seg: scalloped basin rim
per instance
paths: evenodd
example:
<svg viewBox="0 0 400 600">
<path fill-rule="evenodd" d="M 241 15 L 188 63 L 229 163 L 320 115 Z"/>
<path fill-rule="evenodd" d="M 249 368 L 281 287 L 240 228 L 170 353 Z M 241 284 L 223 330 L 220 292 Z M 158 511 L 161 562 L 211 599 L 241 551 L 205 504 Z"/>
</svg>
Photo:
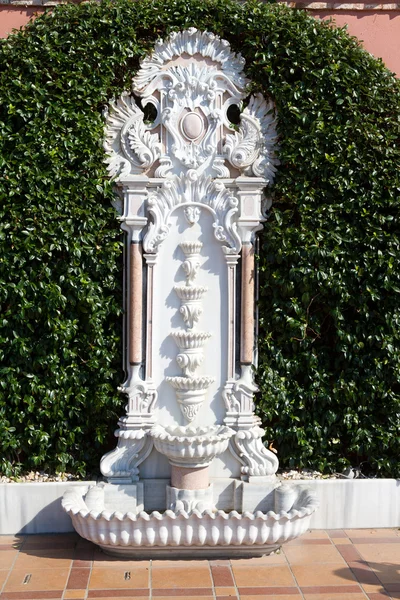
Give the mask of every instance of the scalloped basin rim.
<svg viewBox="0 0 400 600">
<path fill-rule="evenodd" d="M 223 430 L 230 431 L 229 427 L 225 425 L 198 426 L 200 427 L 188 426 L 163 427 L 160 425 L 154 425 L 153 430 L 159 429 L 169 434 L 179 434 L 186 435 L 189 437 L 200 435 L 215 434 Z"/>
<path fill-rule="evenodd" d="M 152 428 L 149 433 L 154 438 L 164 441 L 197 444 L 218 442 L 222 442 L 230 438 L 234 435 L 235 431 L 226 426 L 222 425 L 218 427 L 202 428 L 194 428 L 176 427 L 172 429 L 167 428 L 157 425 Z"/>
<path fill-rule="evenodd" d="M 208 386 L 215 381 L 215 378 L 208 376 L 189 377 L 187 376 L 168 376 L 164 379 L 169 383 L 174 383 L 183 385 L 187 384 L 188 385 L 196 385 L 203 384 Z"/>
<path fill-rule="evenodd" d="M 162 513 L 155 511 L 149 513 L 142 511 L 137 514 L 131 512 L 123 513 L 118 511 L 112 512 L 108 510 L 96 511 L 82 508 L 83 497 L 88 490 L 90 486 L 77 486 L 72 490 L 68 490 L 64 495 L 62 499 L 62 505 L 65 511 L 75 516 L 78 515 L 85 519 L 90 518 L 94 520 L 104 519 L 108 521 L 116 520 L 120 521 L 125 520 L 136 522 L 141 520 L 148 521 L 152 519 L 160 520 L 174 520 L 181 519 L 186 520 L 195 518 L 201 520 L 207 517 L 213 520 L 220 518 L 227 520 L 248 520 L 252 521 L 257 520 L 288 521 L 310 515 L 318 508 L 319 502 L 312 491 L 304 490 L 299 499 L 303 498 L 304 505 L 299 508 L 292 508 L 289 512 L 283 511 L 279 513 L 272 511 L 265 513 L 261 511 L 239 513 L 234 510 L 228 513 L 222 510 L 213 511 L 209 510 L 201 512 L 195 509 L 189 513 L 183 510 L 175 512 L 171 510 L 167 510 Z M 74 506 L 74 499 L 78 500 L 78 506 Z"/>
</svg>

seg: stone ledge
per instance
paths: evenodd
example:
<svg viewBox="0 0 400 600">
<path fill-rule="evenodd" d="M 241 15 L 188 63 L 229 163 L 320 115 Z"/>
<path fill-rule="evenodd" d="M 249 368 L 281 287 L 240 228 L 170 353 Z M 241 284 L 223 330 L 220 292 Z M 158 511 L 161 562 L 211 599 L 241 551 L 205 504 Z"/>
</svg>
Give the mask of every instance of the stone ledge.
<svg viewBox="0 0 400 600">
<path fill-rule="evenodd" d="M 297 8 L 311 10 L 329 10 L 336 11 L 340 10 L 349 11 L 349 10 L 356 11 L 400 11 L 400 3 L 385 3 L 377 4 L 379 3 L 372 4 L 368 3 L 328 2 L 314 2 L 316 1 L 304 2 L 283 1 L 280 3 L 285 4 L 291 8 Z"/>
<path fill-rule="evenodd" d="M 360 3 L 338 2 L 324 2 L 308 1 L 310 2 L 299 1 L 281 0 L 281 3 L 293 8 L 312 10 L 349 11 L 400 11 L 400 3 Z M 0 0 L 0 6 L 3 5 L 21 7 L 29 7 L 33 6 L 44 7 L 50 7 L 62 4 L 73 3 L 77 4 L 85 0 Z"/>
<path fill-rule="evenodd" d="M 320 502 L 320 508 L 311 516 L 310 529 L 385 528 L 400 527 L 400 480 L 390 479 L 354 479 L 352 480 L 298 480 L 290 482 L 299 485 L 305 485 L 315 491 Z M 59 533 L 73 531 L 71 520 L 61 507 L 61 499 L 65 491 L 73 486 L 94 485 L 95 481 L 86 482 L 44 483 L 12 483 L 0 484 L 0 504 L 3 508 L 0 512 L 0 534 L 32 533 Z M 150 480 L 141 480 L 150 487 L 154 496 L 165 495 L 167 480 Z M 213 483 L 218 489 L 218 494 L 221 499 L 229 495 L 227 487 L 233 480 L 214 479 Z M 145 510 L 154 510 L 149 507 Z"/>
<path fill-rule="evenodd" d="M 22 7 L 26 7 L 26 8 L 34 6 L 39 7 L 49 7 L 56 6 L 62 4 L 78 4 L 81 2 L 74 0 L 70 1 L 66 0 L 0 0 L 0 6 Z"/>
</svg>

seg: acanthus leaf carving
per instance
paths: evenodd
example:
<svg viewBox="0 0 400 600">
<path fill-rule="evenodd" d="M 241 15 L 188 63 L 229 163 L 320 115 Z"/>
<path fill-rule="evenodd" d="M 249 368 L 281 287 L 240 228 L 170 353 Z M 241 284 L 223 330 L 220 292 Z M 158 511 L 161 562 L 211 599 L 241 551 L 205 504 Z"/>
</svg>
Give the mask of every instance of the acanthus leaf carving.
<svg viewBox="0 0 400 600">
<path fill-rule="evenodd" d="M 201 214 L 201 209 L 197 206 L 187 206 L 184 210 L 184 214 L 187 221 L 190 225 L 193 225 L 198 222 Z"/>
<path fill-rule="evenodd" d="M 223 393 L 223 397 L 225 402 L 226 408 L 228 413 L 235 413 L 239 414 L 243 413 L 248 414 L 254 412 L 254 393 L 258 391 L 257 387 L 254 383 L 251 373 L 246 372 L 244 376 L 243 375 L 237 380 L 228 381 L 225 386 Z"/>
<path fill-rule="evenodd" d="M 193 302 L 189 303 L 182 303 L 179 311 L 186 325 L 189 329 L 193 329 L 196 324 L 199 320 L 200 317 L 203 312 L 203 310 L 201 302 Z"/>
<path fill-rule="evenodd" d="M 225 164 L 225 159 L 221 157 L 216 157 L 213 162 L 212 167 L 215 172 L 216 172 L 216 176 L 219 178 L 229 178 L 230 176 L 230 172 L 228 168 Z"/>
<path fill-rule="evenodd" d="M 118 442 L 117 447 L 103 456 L 100 465 L 101 473 L 111 481 L 137 481 L 139 477 L 139 466 L 151 452 L 153 445 L 153 439 L 147 435 L 154 424 L 153 408 L 157 398 L 157 392 L 152 386 L 151 382 L 144 381 L 135 376 L 118 389 L 128 396 L 128 403 L 126 407 L 126 415 L 120 418 L 118 423 L 119 427 L 115 432 Z"/>
<path fill-rule="evenodd" d="M 195 510 L 199 511 L 201 513 L 207 510 L 214 510 L 215 508 L 213 497 L 213 483 L 207 489 L 187 490 L 179 489 L 167 486 L 167 506 L 170 510 L 191 512 Z"/>
<path fill-rule="evenodd" d="M 184 402 L 179 402 L 179 400 L 178 400 L 180 408 L 182 412 L 182 413 L 188 422 L 190 423 L 195 420 L 198 414 L 203 402 L 199 402 L 191 404 L 192 403 Z"/>
<path fill-rule="evenodd" d="M 238 200 L 228 188 L 220 181 L 216 181 L 210 176 L 199 176 L 192 170 L 184 174 L 176 175 L 166 179 L 158 190 L 149 196 L 148 203 L 148 209 L 153 218 L 143 242 L 143 246 L 146 252 L 151 253 L 157 252 L 159 246 L 168 235 L 170 226 L 169 219 L 173 211 L 180 206 L 184 208 L 196 206 L 200 209 L 204 207 L 210 211 L 214 218 L 214 233 L 217 240 L 227 246 L 224 250 L 227 253 L 237 254 L 241 248 L 241 240 L 237 230 L 237 225 L 233 218 L 238 212 Z"/>
<path fill-rule="evenodd" d="M 262 439 L 265 433 L 263 429 L 257 423 L 249 429 L 241 429 L 231 438 L 230 447 L 233 454 L 237 456 L 241 463 L 241 471 L 243 480 L 253 476 L 271 476 L 275 475 L 279 465 L 278 457 L 264 446 Z"/>
<path fill-rule="evenodd" d="M 190 376 L 194 375 L 195 371 L 202 363 L 204 358 L 204 354 L 200 351 L 193 352 L 188 352 L 183 353 L 179 353 L 176 358 L 177 365 L 182 369 L 184 376 Z"/>
<path fill-rule="evenodd" d="M 181 314 L 186 326 L 191 330 L 196 325 L 203 311 L 202 302 L 202 297 L 209 289 L 203 286 L 183 285 L 185 286 L 175 286 L 174 289 L 175 292 L 181 300 L 180 314 Z"/>
<path fill-rule="evenodd" d="M 159 160 L 159 166 L 156 168 L 155 173 L 155 177 L 158 178 L 162 178 L 166 177 L 168 173 L 172 170 L 173 166 L 171 158 L 167 156 L 161 156 Z"/>
<path fill-rule="evenodd" d="M 126 408 L 128 417 L 132 414 L 145 413 L 152 413 L 158 394 L 156 390 L 147 382 L 139 379 L 136 379 L 120 387 L 119 390 L 128 396 L 128 404 Z M 127 418 L 124 416 L 120 421 Z"/>
<path fill-rule="evenodd" d="M 133 96 L 125 92 L 115 102 L 111 102 L 104 112 L 106 123 L 106 134 L 104 142 L 104 148 L 107 154 L 106 162 L 110 177 L 124 178 L 132 173 L 136 173 L 148 168 L 161 156 L 161 145 L 157 134 L 148 132 L 143 121 L 144 114 L 137 105 Z"/>
<path fill-rule="evenodd" d="M 182 264 L 182 268 L 186 274 L 186 278 L 187 282 L 191 283 L 195 280 L 196 276 L 201 264 L 199 259 L 195 258 L 187 258 Z"/>
<path fill-rule="evenodd" d="M 153 134 L 146 130 L 142 116 L 142 118 L 134 121 L 128 129 L 128 134 L 129 144 L 131 149 L 139 159 L 140 166 L 143 168 L 149 168 L 161 155 L 161 146 L 157 134 Z"/>
<path fill-rule="evenodd" d="M 245 369 L 239 379 L 228 381 L 223 392 L 223 396 L 227 411 L 226 424 L 237 431 L 231 439 L 229 447 L 231 452 L 241 464 L 242 479 L 246 480 L 251 476 L 271 476 L 276 473 L 279 463 L 277 457 L 271 451 L 266 449 L 262 441 L 264 431 L 260 426 L 261 418 L 254 416 L 254 394 L 258 389 L 253 380 L 251 369 Z"/>
<path fill-rule="evenodd" d="M 277 120 L 274 103 L 270 99 L 268 103 L 261 94 L 251 95 L 249 105 L 241 112 L 239 131 L 226 136 L 223 152 L 229 162 L 235 167 L 248 176 L 264 177 L 269 185 L 273 182 L 277 166 L 279 161 L 276 155 L 277 139 L 276 124 Z"/>
<path fill-rule="evenodd" d="M 162 72 L 164 64 L 170 61 L 175 57 L 185 54 L 192 57 L 198 54 L 218 64 L 223 72 L 237 87 L 244 88 L 248 82 L 243 73 L 245 61 L 241 55 L 232 52 L 227 41 L 210 32 L 199 32 L 192 27 L 184 31 L 171 33 L 166 41 L 161 39 L 156 42 L 155 51 L 142 61 L 140 70 L 134 78 L 133 83 L 135 89 L 142 90 Z"/>
<path fill-rule="evenodd" d="M 110 481 L 116 480 L 121 481 L 125 480 L 127 482 L 139 480 L 139 466 L 149 455 L 153 447 L 153 439 L 148 435 L 148 431 L 142 429 L 135 431 L 124 431 L 127 435 L 122 435 L 122 430 L 117 430 L 118 444 L 116 448 L 103 456 L 100 462 L 100 469 L 102 474 Z"/>
</svg>

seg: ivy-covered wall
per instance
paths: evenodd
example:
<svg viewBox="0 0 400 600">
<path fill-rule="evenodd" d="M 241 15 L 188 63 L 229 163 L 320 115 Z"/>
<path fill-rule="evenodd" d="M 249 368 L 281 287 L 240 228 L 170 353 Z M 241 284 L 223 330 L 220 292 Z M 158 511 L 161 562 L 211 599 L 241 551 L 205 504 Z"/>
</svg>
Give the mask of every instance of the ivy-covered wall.
<svg viewBox="0 0 400 600">
<path fill-rule="evenodd" d="M 274 98 L 279 112 L 281 166 L 274 190 L 274 206 L 261 239 L 259 262 L 260 273 L 259 408 L 269 439 L 278 448 L 282 467 L 315 467 L 327 472 L 363 462 L 364 472 L 400 476 L 400 273 L 399 269 L 400 135 L 400 86 L 390 73 L 345 33 L 281 5 L 213 0 L 109 0 L 101 3 L 59 6 L 0 44 L 0 76 L 0 303 L 0 439 L 2 472 L 11 474 L 31 467 L 74 471 L 81 474 L 97 465 L 125 401 L 115 391 L 121 380 L 121 239 L 111 200 L 113 196 L 103 162 L 103 106 L 126 88 L 141 59 L 161 36 L 191 26 L 223 36 L 246 58 L 247 71 L 256 89 Z"/>
</svg>

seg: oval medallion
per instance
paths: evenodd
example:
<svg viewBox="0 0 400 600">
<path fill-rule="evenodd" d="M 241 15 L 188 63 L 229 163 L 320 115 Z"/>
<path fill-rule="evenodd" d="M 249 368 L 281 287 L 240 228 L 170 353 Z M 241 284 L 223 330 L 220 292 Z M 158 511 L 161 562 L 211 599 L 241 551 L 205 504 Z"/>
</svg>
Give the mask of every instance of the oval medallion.
<svg viewBox="0 0 400 600">
<path fill-rule="evenodd" d="M 188 112 L 183 118 L 181 122 L 182 131 L 187 138 L 191 140 L 195 140 L 202 134 L 204 127 L 203 121 L 200 115 L 194 112 Z"/>
</svg>

